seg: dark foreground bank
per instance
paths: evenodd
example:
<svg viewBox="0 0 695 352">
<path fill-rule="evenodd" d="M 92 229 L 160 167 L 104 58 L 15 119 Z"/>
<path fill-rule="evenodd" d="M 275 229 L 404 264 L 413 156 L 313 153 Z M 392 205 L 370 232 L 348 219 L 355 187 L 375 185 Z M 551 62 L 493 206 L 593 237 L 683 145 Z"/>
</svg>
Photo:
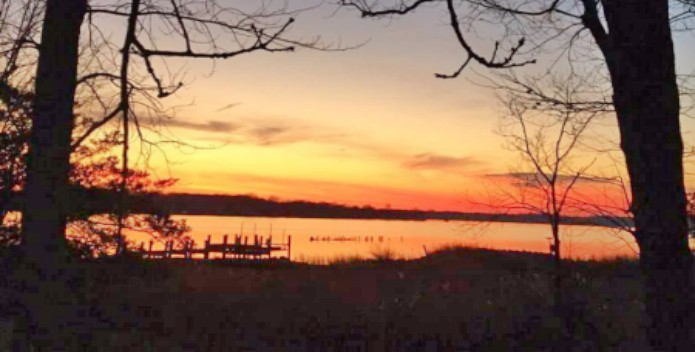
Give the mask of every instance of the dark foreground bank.
<svg viewBox="0 0 695 352">
<path fill-rule="evenodd" d="M 72 350 L 105 351 L 473 351 L 548 351 L 562 348 L 568 351 L 645 351 L 643 328 L 645 324 L 639 272 L 636 262 L 625 260 L 594 262 L 568 262 L 564 272 L 563 305 L 559 311 L 553 300 L 553 273 L 550 257 L 536 254 L 450 247 L 418 260 L 400 261 L 383 258 L 376 260 L 344 260 L 326 266 L 292 263 L 279 261 L 258 265 L 237 263 L 169 261 L 147 262 L 134 258 L 80 263 L 75 288 L 78 299 L 67 322 Z M 3 293 L 7 298 L 0 327 L 1 348 L 20 349 L 27 345 L 21 309 L 22 294 L 15 284 L 11 265 L 4 265 Z"/>
</svg>

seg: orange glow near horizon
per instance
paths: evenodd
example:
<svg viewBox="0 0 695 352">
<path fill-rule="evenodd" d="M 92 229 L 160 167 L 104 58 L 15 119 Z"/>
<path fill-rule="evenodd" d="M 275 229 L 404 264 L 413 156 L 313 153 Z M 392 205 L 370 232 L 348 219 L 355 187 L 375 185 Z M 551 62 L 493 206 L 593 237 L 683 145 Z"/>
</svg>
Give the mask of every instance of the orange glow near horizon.
<svg viewBox="0 0 695 352">
<path fill-rule="evenodd" d="M 447 26 L 431 26 L 441 20 L 441 13 L 433 9 L 387 24 L 380 21 L 365 21 L 350 13 L 323 5 L 296 18 L 297 35 L 309 37 L 318 33 L 345 45 L 366 44 L 353 50 L 330 52 L 302 50 L 292 53 L 253 53 L 214 63 L 199 61 L 173 64 L 172 70 L 181 69 L 191 78 L 176 95 L 161 101 L 168 107 L 175 107 L 175 118 L 167 121 L 162 128 L 174 138 L 202 148 L 180 150 L 167 145 L 163 147 L 167 160 L 156 152 L 148 162 L 156 177 L 174 177 L 180 181 L 167 191 L 212 194 L 253 194 L 285 200 L 303 200 L 382 208 L 490 212 L 489 194 L 509 189 L 508 182 L 488 175 L 504 175 L 515 162 L 517 155 L 504 149 L 504 139 L 494 133 L 502 113 L 492 90 L 480 86 L 488 82 L 470 69 L 458 80 L 435 79 L 432 74 L 460 66 L 460 49 Z M 600 183 L 577 186 L 583 197 L 619 206 L 625 202 L 620 192 L 608 191 Z M 614 120 L 599 121 L 599 131 L 618 141 Z M 616 175 L 611 165 L 597 166 L 596 173 Z M 695 120 L 685 118 L 682 129 L 687 133 L 695 128 Z M 144 164 L 134 149 L 132 161 Z"/>
<path fill-rule="evenodd" d="M 466 178 L 475 187 L 468 187 L 467 191 L 447 191 L 416 184 L 409 188 L 405 186 L 400 188 L 376 185 L 342 183 L 316 179 L 299 179 L 237 174 L 227 176 L 217 182 L 223 185 L 234 185 L 233 190 L 217 188 L 212 179 L 207 179 L 207 186 L 197 186 L 195 177 L 186 178 L 187 183 L 176 185 L 167 190 L 167 193 L 188 193 L 218 195 L 251 195 L 281 201 L 303 201 L 335 203 L 350 206 L 368 206 L 387 209 L 406 209 L 484 213 L 496 213 L 501 212 L 515 214 L 535 212 L 528 208 L 508 208 L 502 205 L 511 201 L 505 198 L 507 193 L 519 192 L 511 186 L 509 180 L 497 180 L 492 184 L 488 184 L 485 176 Z M 626 208 L 626 199 L 620 188 L 591 184 L 577 186 L 570 194 L 573 200 L 563 213 L 572 216 L 588 216 L 600 214 L 592 212 L 596 209 L 609 210 L 620 216 L 626 215 L 620 211 Z"/>
</svg>

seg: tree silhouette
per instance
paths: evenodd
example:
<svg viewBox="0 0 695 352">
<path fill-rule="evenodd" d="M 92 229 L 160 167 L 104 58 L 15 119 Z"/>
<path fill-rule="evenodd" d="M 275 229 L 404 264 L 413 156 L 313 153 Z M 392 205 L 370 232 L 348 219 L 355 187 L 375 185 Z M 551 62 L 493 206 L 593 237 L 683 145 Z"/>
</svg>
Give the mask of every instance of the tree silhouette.
<svg viewBox="0 0 695 352">
<path fill-rule="evenodd" d="M 550 250 L 553 260 L 553 271 L 551 285 L 553 312 L 563 324 L 564 335 L 553 344 L 558 349 L 563 349 L 573 342 L 575 329 L 571 298 L 571 292 L 567 289 L 568 273 L 563 252 L 561 230 L 570 214 L 575 210 L 580 185 L 596 181 L 588 172 L 597 159 L 581 158 L 581 148 L 588 138 L 587 133 L 592 122 L 601 113 L 594 111 L 568 109 L 561 105 L 542 104 L 514 91 L 507 90 L 499 97 L 506 109 L 496 132 L 505 139 L 505 148 L 517 154 L 517 163 L 508 173 L 491 175 L 509 181 L 509 186 L 496 187 L 487 206 L 498 212 L 532 213 L 541 215 L 549 226 L 551 235 Z M 564 78 L 556 77 L 553 96 L 563 100 L 576 94 L 582 87 L 582 81 L 572 77 Z"/>
<path fill-rule="evenodd" d="M 78 8 L 75 4 L 47 3 L 43 34 L 52 33 L 49 12 L 54 11 L 63 15 L 69 14 L 78 17 L 80 22 L 86 18 L 87 44 L 85 49 L 90 55 L 84 59 L 86 69 L 79 69 L 80 76 L 75 71 L 76 85 L 84 86 L 82 90 L 95 92 L 93 98 L 103 110 L 103 115 L 100 119 L 86 118 L 80 126 L 86 126 L 73 140 L 42 138 L 45 143 L 65 150 L 58 159 L 64 160 L 70 151 L 92 136 L 100 128 L 120 117 L 123 140 L 121 193 L 125 196 L 127 189 L 129 146 L 131 131 L 134 125 L 136 135 L 142 142 L 154 145 L 145 135 L 143 130 L 149 121 L 137 118 L 141 113 L 150 114 L 158 115 L 156 99 L 167 98 L 182 86 L 182 82 L 167 83 L 165 78 L 158 71 L 163 64 L 157 60 L 175 57 L 189 58 L 225 59 L 257 51 L 275 52 L 280 51 L 291 51 L 297 46 L 314 47 L 315 42 L 302 42 L 290 40 L 283 37 L 293 20 L 285 15 L 290 11 L 261 7 L 257 12 L 247 13 L 219 5 L 216 1 L 175 1 L 138 0 L 131 2 L 101 2 Z M 127 27 L 123 34 L 123 44 L 115 44 L 103 34 L 98 26 L 99 19 L 105 16 L 126 19 Z M 156 42 L 157 38 L 174 33 L 180 39 L 183 50 L 159 49 Z M 53 237 L 64 237 L 64 226 L 52 226 L 52 231 L 45 230 L 40 233 L 54 233 Z M 80 42 L 79 26 L 75 25 L 70 34 L 71 45 Z M 61 67 L 71 66 L 80 60 L 73 55 L 68 63 L 64 57 Z M 61 192 L 58 183 L 63 183 L 55 174 L 49 177 L 57 182 L 51 189 Z M 73 126 L 78 118 L 70 112 L 69 123 L 60 125 Z M 30 180 L 35 172 L 30 162 L 27 174 Z M 53 197 L 49 206 L 56 206 L 62 197 Z M 37 103 L 45 100 L 38 91 L 34 99 Z M 27 185 L 27 194 L 31 193 L 33 185 L 30 181 Z M 32 143 L 29 150 L 42 148 Z M 46 62 L 56 63 L 61 61 L 56 58 Z M 27 241 L 24 246 L 31 247 L 31 241 Z M 116 64 L 104 64 L 109 59 Z M 141 69 L 145 74 L 140 74 L 134 69 Z M 30 196 L 27 202 L 31 203 L 35 200 Z M 64 97 L 50 100 L 68 100 Z M 24 220 L 33 221 L 31 215 Z M 39 80 L 40 71 L 37 75 L 37 88 Z M 40 52 L 39 57 L 48 56 Z M 73 92 L 70 100 L 75 101 Z M 43 42 L 53 38 L 49 36 Z M 64 174 L 64 167 L 59 173 Z"/>
<path fill-rule="evenodd" d="M 560 228 L 567 213 L 573 209 L 577 184 L 591 179 L 587 171 L 595 161 L 577 161 L 576 154 L 593 119 L 597 116 L 597 112 L 587 111 L 579 112 L 556 107 L 551 110 L 543 111 L 535 102 L 531 102 L 513 93 L 509 93 L 502 99 L 508 111 L 497 131 L 505 139 L 507 148 L 519 155 L 519 167 L 514 169 L 504 176 L 512 181 L 511 190 L 503 190 L 501 202 L 494 202 L 490 205 L 498 210 L 530 212 L 543 215 L 547 220 L 552 235 L 551 252 L 554 258 L 555 271 L 554 278 L 554 304 L 558 313 L 562 314 L 563 301 L 562 288 L 563 278 L 561 236 Z M 565 81 L 559 91 L 564 95 L 573 95 L 578 87 L 571 79 Z"/>
<path fill-rule="evenodd" d="M 70 313 L 69 307 L 75 303 L 67 284 L 70 280 L 67 270 L 67 244 L 65 234 L 67 215 L 66 210 L 69 206 L 68 182 L 71 135 L 74 123 L 73 110 L 77 77 L 79 33 L 87 6 L 86 0 L 68 1 L 46 1 L 36 76 L 27 160 L 24 205 L 22 212 L 22 237 L 24 252 L 25 277 L 28 288 L 23 298 L 30 312 L 30 332 L 39 350 L 63 349 L 67 347 L 62 339 L 66 334 L 64 320 Z"/>
<path fill-rule="evenodd" d="M 161 211 L 156 214 L 140 214 L 129 211 L 132 202 L 128 201 L 125 210 L 112 201 L 122 187 L 122 178 L 121 161 L 114 152 L 121 141 L 117 133 L 112 133 L 103 138 L 90 141 L 89 145 L 83 145 L 73 151 L 71 158 L 70 185 L 72 197 L 76 200 L 68 216 L 68 231 L 67 236 L 71 251 L 84 258 L 112 255 L 119 249 L 120 242 L 119 231 L 125 230 L 149 235 L 154 240 L 172 240 L 181 244 L 189 238 L 185 234 L 189 230 L 185 220 L 175 220 L 167 213 Z M 127 189 L 130 194 L 139 195 L 159 193 L 176 183 L 175 179 L 156 179 L 147 171 L 129 169 Z"/>
<path fill-rule="evenodd" d="M 496 132 L 505 138 L 506 148 L 519 154 L 520 167 L 511 171 L 507 176 L 512 179 L 515 192 L 507 193 L 506 202 L 498 205 L 505 209 L 520 209 L 542 214 L 548 217 L 552 235 L 555 258 L 558 262 L 562 259 L 559 230 L 561 219 L 572 206 L 572 201 L 577 198 L 572 196 L 577 183 L 590 180 L 588 169 L 593 165 L 593 161 L 577 161 L 576 155 L 587 137 L 585 135 L 591 123 L 599 114 L 595 111 L 578 111 L 555 107 L 543 109 L 535 102 L 529 100 L 510 92 L 501 98 L 508 110 Z M 580 87 L 571 79 L 567 79 L 558 90 L 564 96 L 572 95 Z"/>
<path fill-rule="evenodd" d="M 689 248 L 683 168 L 683 144 L 679 119 L 680 103 L 671 27 L 692 16 L 692 1 L 644 0 L 558 0 L 536 1 L 480 0 L 436 0 L 390 1 L 342 0 L 341 5 L 358 10 L 363 17 L 387 17 L 412 13 L 422 6 L 442 4 L 446 7 L 450 25 L 464 53 L 461 66 L 452 73 L 438 76 L 444 78 L 457 77 L 471 61 L 492 69 L 512 67 L 534 62 L 523 57 L 548 47 L 551 42 L 564 41 L 570 45 L 581 39 L 591 42 L 600 53 L 612 86 L 612 103 L 617 119 L 632 192 L 631 210 L 635 219 L 635 237 L 640 248 L 640 261 L 643 272 L 646 309 L 651 321 L 647 334 L 650 345 L 656 350 L 689 350 L 695 348 L 690 332 L 693 314 L 692 299 L 692 255 Z M 464 30 L 490 22 L 500 24 L 502 35 L 517 37 L 510 45 L 493 44 L 492 55 L 486 57 L 473 47 Z M 522 48 L 531 38 L 534 50 L 523 52 Z M 506 55 L 498 56 L 502 46 L 507 46 Z"/>
<path fill-rule="evenodd" d="M 690 193 L 688 196 L 688 211 L 690 230 L 690 234 L 694 239 L 695 237 L 695 193 Z"/>
<path fill-rule="evenodd" d="M 151 146 L 155 144 L 145 137 L 142 130 L 147 122 L 138 116 L 143 113 L 142 102 L 149 102 L 150 120 L 158 120 L 165 114 L 160 111 L 155 100 L 165 98 L 173 94 L 183 85 L 182 81 L 167 83 L 168 78 L 161 75 L 159 68 L 167 58 L 185 58 L 226 59 L 256 51 L 277 52 L 293 51 L 295 46 L 316 47 L 316 41 L 304 43 L 282 37 L 294 20 L 285 18 L 285 9 L 271 9 L 261 6 L 257 12 L 247 14 L 235 9 L 222 6 L 216 1 L 171 0 L 167 1 L 135 0 L 129 3 L 114 2 L 97 4 L 89 8 L 88 27 L 91 39 L 93 33 L 100 33 L 97 16 L 106 16 L 124 19 L 126 24 L 122 45 L 116 46 L 118 50 L 105 50 L 118 64 L 111 67 L 99 66 L 99 70 L 84 75 L 80 81 L 94 83 L 103 79 L 115 86 L 117 104 L 106 111 L 103 118 L 93 123 L 75 143 L 79 143 L 90 136 L 95 130 L 117 117 L 121 118 L 123 140 L 121 192 L 120 205 L 124 209 L 127 190 L 131 128 L 132 124 L 140 141 Z M 182 50 L 159 49 L 156 38 L 172 35 L 179 38 Z M 107 47 L 114 44 L 108 40 L 104 43 L 90 43 L 90 48 L 95 56 L 102 55 L 103 44 Z M 146 74 L 142 75 L 134 72 L 139 67 L 144 69 Z M 226 44 L 217 37 L 221 35 L 229 37 Z M 122 242 L 120 226 L 117 238 Z M 133 107 L 140 105 L 140 112 Z M 121 244 L 119 253 L 125 248 Z"/>
<path fill-rule="evenodd" d="M 181 82 L 167 83 L 158 71 L 162 64 L 154 61 L 163 58 L 192 58 L 225 59 L 257 51 L 290 51 L 300 44 L 309 47 L 313 44 L 289 40 L 283 36 L 293 21 L 284 9 L 272 10 L 261 5 L 258 11 L 248 13 L 223 6 L 212 0 L 145 0 L 101 2 L 46 0 L 44 9 L 33 100 L 33 109 L 26 170 L 25 197 L 22 213 L 22 238 L 26 264 L 34 294 L 27 298 L 33 332 L 37 340 L 37 348 L 64 349 L 64 324 L 72 298 L 67 285 L 70 275 L 65 264 L 69 263 L 65 230 L 69 210 L 75 207 L 69 195 L 70 156 L 74 149 L 93 136 L 94 132 L 114 119 L 120 118 L 123 153 L 119 191 L 121 195 L 118 234 L 125 228 L 126 212 L 125 203 L 129 181 L 133 174 L 129 169 L 128 150 L 132 126 L 142 142 L 151 143 L 143 133 L 144 123 L 136 117 L 143 112 L 133 107 L 140 98 L 156 105 L 154 101 L 171 95 L 181 86 Z M 71 137 L 78 117 L 75 113 L 77 85 L 82 85 L 89 91 L 101 86 L 107 91 L 115 92 L 112 104 L 103 104 L 109 100 L 95 97 L 96 104 L 106 109 L 103 117 L 91 121 L 75 139 Z M 105 47 L 109 53 L 120 55 L 108 68 L 102 55 L 94 54 L 86 62 L 97 68 L 80 76 L 78 51 L 83 27 L 87 30 L 88 51 Z M 127 19 L 123 42 L 115 44 L 102 34 L 97 23 L 100 15 Z M 164 35 L 182 40 L 183 50 L 159 49 L 156 41 Z M 135 64 L 147 74 L 136 79 L 132 68 Z M 124 249 L 124 240 L 119 240 L 119 250 Z"/>
<path fill-rule="evenodd" d="M 609 136 L 605 136 L 595 128 L 591 128 L 590 123 L 598 125 L 613 117 L 614 111 L 609 99 L 605 97 L 605 79 L 596 72 L 572 72 L 566 75 L 551 74 L 523 79 L 513 74 L 505 74 L 499 75 L 503 80 L 493 80 L 491 85 L 499 94 L 505 106 L 514 106 L 522 108 L 527 115 L 531 116 L 529 125 L 543 130 L 549 127 L 544 124 L 533 123 L 538 117 L 542 120 L 552 116 L 576 116 L 569 119 L 568 123 L 582 128 L 581 133 L 589 136 L 582 136 L 575 147 L 586 157 L 590 156 L 594 159 L 592 170 L 581 177 L 585 187 L 582 191 L 574 192 L 567 197 L 567 208 L 572 212 L 600 218 L 615 230 L 617 238 L 624 242 L 620 232 L 633 233 L 634 222 L 630 212 L 631 196 L 626 178 L 624 160 L 617 142 Z M 523 134 L 514 133 L 506 136 L 514 139 L 523 138 Z M 608 173 L 600 170 L 597 174 L 597 169 L 608 169 Z"/>
<path fill-rule="evenodd" d="M 68 210 L 68 244 L 71 252 L 78 253 L 80 257 L 92 257 L 102 255 L 112 255 L 117 249 L 117 233 L 119 208 L 108 205 L 120 189 L 121 179 L 120 159 L 113 153 L 122 142 L 117 133 L 110 133 L 101 138 L 79 146 L 72 151 L 69 184 L 73 208 Z M 14 247 L 21 243 L 19 220 L 15 212 L 22 201 L 21 192 L 24 186 L 26 154 L 30 121 L 30 106 L 22 105 L 13 109 L 4 104 L 0 104 L 0 124 L 3 128 L 0 137 L 0 194 L 2 198 L 0 205 L 0 247 Z M 183 236 L 187 229 L 185 222 L 172 220 L 169 214 L 133 214 L 128 212 L 124 222 L 127 230 L 148 234 L 157 239 L 185 240 Z M 130 169 L 127 188 L 129 193 L 138 194 L 157 193 L 174 184 L 176 179 L 154 179 L 147 171 L 138 171 Z M 95 214 L 102 214 L 95 218 Z"/>
</svg>

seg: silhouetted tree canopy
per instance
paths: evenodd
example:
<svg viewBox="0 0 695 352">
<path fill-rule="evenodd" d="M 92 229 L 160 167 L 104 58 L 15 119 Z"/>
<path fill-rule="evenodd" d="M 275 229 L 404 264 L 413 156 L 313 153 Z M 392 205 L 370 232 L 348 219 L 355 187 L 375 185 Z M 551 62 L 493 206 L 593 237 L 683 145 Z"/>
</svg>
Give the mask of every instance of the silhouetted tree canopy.
<svg viewBox="0 0 695 352">
<path fill-rule="evenodd" d="M 412 14 L 423 7 L 436 6 L 445 9 L 446 20 L 463 52 L 460 66 L 445 74 L 437 74 L 440 79 L 458 77 L 471 62 L 495 70 L 531 65 L 540 54 L 555 54 L 557 60 L 548 63 L 551 71 L 563 57 L 565 69 L 571 70 L 582 60 L 590 63 L 611 82 L 606 101 L 613 107 L 621 137 L 620 143 L 630 180 L 632 203 L 630 209 L 635 219 L 634 235 L 640 247 L 640 258 L 645 279 L 646 308 L 651 320 L 647 336 L 654 350 L 675 351 L 695 349 L 691 328 L 695 315 L 692 303 L 692 254 L 689 247 L 683 165 L 683 143 L 680 124 L 681 102 L 676 71 L 672 31 L 689 30 L 693 13 L 692 1 L 646 0 L 547 0 L 543 1 L 505 0 L 340 0 L 342 6 L 357 11 L 362 17 L 379 18 Z M 470 39 L 482 32 L 487 39 L 483 48 Z"/>
</svg>

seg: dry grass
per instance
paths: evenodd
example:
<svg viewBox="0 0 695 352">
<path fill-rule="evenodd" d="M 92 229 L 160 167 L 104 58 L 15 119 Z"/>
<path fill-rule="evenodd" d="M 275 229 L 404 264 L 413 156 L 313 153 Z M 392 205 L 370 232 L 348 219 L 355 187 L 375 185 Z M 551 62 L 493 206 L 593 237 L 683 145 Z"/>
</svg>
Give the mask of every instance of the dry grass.
<svg viewBox="0 0 695 352">
<path fill-rule="evenodd" d="M 566 282 L 572 320 L 560 319 L 552 313 L 549 257 L 535 254 L 451 247 L 434 250 L 428 257 L 412 261 L 396 260 L 392 253 L 375 255 L 373 260 L 351 257 L 338 260 L 329 265 L 275 263 L 260 267 L 214 263 L 171 262 L 118 264 L 114 263 L 90 263 L 86 274 L 87 290 L 93 318 L 90 351 L 183 351 L 231 351 L 342 350 L 330 343 L 357 346 L 355 350 L 383 351 L 388 348 L 393 351 L 417 350 L 416 345 L 444 350 L 483 351 L 543 351 L 557 348 L 559 342 L 583 351 L 622 350 L 639 351 L 643 347 L 641 327 L 643 316 L 639 278 L 635 263 L 628 261 L 568 263 L 571 274 Z"/>
<path fill-rule="evenodd" d="M 398 256 L 396 251 L 389 247 L 373 247 L 370 252 L 372 258 L 378 262 L 391 262 L 397 260 Z"/>
</svg>

